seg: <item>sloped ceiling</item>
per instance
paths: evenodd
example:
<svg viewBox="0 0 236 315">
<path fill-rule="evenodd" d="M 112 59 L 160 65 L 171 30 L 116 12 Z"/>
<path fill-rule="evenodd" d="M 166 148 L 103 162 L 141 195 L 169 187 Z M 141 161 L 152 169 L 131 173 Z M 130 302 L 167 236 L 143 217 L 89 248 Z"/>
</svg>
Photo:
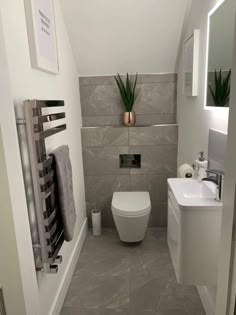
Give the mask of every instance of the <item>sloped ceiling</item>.
<svg viewBox="0 0 236 315">
<path fill-rule="evenodd" d="M 149 73 L 175 72 L 178 53 L 181 42 L 182 31 L 186 10 L 189 4 L 189 0 L 76 0 L 61 0 L 62 8 L 72 47 L 80 76 L 93 75 L 105 75 L 130 72 Z"/>
</svg>

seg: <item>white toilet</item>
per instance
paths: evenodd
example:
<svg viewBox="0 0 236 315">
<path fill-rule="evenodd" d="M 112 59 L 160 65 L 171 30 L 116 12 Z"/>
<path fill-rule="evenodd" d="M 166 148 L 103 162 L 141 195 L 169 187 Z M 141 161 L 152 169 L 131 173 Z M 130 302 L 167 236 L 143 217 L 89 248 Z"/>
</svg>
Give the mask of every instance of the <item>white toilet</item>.
<svg viewBox="0 0 236 315">
<path fill-rule="evenodd" d="M 150 196 L 148 192 L 114 192 L 112 202 L 112 210 L 113 216 L 118 233 L 121 241 L 128 242 L 138 242 L 144 239 L 148 224 L 149 218 L 151 211 L 151 205 Z"/>
</svg>

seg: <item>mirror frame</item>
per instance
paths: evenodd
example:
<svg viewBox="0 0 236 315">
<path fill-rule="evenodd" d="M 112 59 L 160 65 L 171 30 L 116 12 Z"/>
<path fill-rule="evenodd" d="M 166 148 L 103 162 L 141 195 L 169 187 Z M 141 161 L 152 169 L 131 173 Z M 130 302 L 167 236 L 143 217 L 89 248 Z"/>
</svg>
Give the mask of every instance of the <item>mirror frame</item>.
<svg viewBox="0 0 236 315">
<path fill-rule="evenodd" d="M 206 51 L 206 59 L 205 70 L 205 74 L 204 101 L 204 109 L 206 110 L 219 112 L 228 113 L 229 111 L 229 107 L 221 107 L 211 106 L 207 106 L 207 99 L 208 81 L 208 67 L 209 61 L 208 63 L 209 57 L 209 47 L 210 29 L 210 19 L 214 12 L 223 4 L 225 0 L 219 0 L 213 8 L 209 11 L 207 21 L 207 32 Z"/>
</svg>

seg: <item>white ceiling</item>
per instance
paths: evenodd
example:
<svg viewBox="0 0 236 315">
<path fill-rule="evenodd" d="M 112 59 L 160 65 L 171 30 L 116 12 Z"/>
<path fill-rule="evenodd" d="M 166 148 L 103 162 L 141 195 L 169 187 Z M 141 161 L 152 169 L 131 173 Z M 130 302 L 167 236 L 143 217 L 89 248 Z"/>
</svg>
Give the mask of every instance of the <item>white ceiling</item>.
<svg viewBox="0 0 236 315">
<path fill-rule="evenodd" d="M 185 14 L 189 0 L 76 0 L 61 0 L 62 8 L 78 69 L 79 75 L 101 75 L 130 72 L 149 73 L 176 72 L 176 64 Z"/>
</svg>

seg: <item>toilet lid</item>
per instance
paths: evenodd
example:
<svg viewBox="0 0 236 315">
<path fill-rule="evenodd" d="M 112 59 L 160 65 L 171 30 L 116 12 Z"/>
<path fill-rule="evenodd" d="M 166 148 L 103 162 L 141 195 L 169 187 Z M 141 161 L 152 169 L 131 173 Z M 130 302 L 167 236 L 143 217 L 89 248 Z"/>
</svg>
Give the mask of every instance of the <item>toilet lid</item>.
<svg viewBox="0 0 236 315">
<path fill-rule="evenodd" d="M 112 205 L 112 209 L 113 213 L 115 213 L 119 215 L 130 216 L 134 216 L 146 214 L 151 211 L 151 205 L 150 196 L 148 192 L 116 192 L 113 194 Z"/>
</svg>

